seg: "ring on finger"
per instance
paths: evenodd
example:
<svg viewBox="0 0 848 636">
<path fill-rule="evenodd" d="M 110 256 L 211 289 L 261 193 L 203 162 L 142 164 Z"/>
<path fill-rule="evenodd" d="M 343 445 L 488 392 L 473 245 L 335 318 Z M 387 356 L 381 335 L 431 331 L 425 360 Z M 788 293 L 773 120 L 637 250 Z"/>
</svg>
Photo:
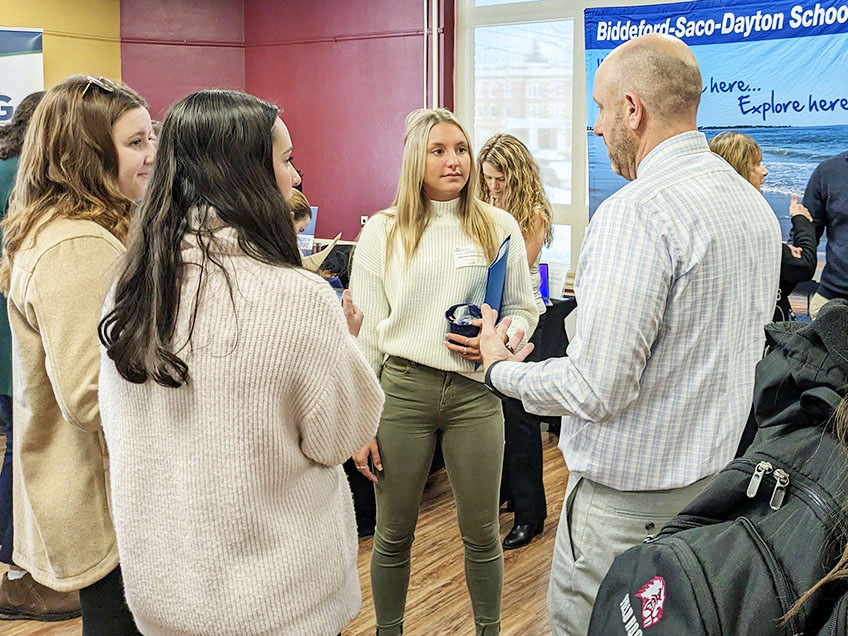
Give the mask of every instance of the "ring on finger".
<svg viewBox="0 0 848 636">
<path fill-rule="evenodd" d="M 508 351 L 513 354 L 515 354 L 515 349 L 511 346 L 508 344 L 505 345 L 505 346 Z"/>
<path fill-rule="evenodd" d="M 464 350 L 463 355 L 467 355 L 468 353 L 468 349 L 466 345 L 464 348 Z"/>
<path fill-rule="evenodd" d="M 469 340 L 469 338 L 467 337 L 465 337 L 465 341 L 464 345 L 467 347 Z"/>
<path fill-rule="evenodd" d="M 368 467 L 364 465 L 357 465 L 356 468 L 361 471 L 366 469 Z"/>
</svg>

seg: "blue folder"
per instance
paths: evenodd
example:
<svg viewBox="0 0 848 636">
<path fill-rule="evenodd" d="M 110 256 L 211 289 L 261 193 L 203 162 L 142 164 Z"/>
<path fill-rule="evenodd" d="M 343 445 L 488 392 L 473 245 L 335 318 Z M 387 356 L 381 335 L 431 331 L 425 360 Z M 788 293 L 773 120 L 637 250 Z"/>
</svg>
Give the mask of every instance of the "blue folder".
<svg viewBox="0 0 848 636">
<path fill-rule="evenodd" d="M 488 269 L 488 272 L 484 302 L 497 311 L 500 319 L 502 307 L 509 250 L 510 236 L 507 236 L 499 248 L 498 252 L 495 259 Z"/>
</svg>

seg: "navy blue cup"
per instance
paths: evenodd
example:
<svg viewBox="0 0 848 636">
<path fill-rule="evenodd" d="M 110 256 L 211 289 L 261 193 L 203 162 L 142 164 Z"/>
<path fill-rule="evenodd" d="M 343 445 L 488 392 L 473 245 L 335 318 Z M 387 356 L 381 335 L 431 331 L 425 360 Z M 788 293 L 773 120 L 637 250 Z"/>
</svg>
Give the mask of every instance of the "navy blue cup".
<svg viewBox="0 0 848 636">
<path fill-rule="evenodd" d="M 482 317 L 481 308 L 472 304 L 460 303 L 449 308 L 445 314 L 449 327 L 449 333 L 457 334 L 471 338 L 476 337 L 479 333 L 481 327 L 469 324 L 457 323 L 454 316 L 457 309 L 461 307 L 467 307 L 471 316 L 476 319 Z"/>
</svg>

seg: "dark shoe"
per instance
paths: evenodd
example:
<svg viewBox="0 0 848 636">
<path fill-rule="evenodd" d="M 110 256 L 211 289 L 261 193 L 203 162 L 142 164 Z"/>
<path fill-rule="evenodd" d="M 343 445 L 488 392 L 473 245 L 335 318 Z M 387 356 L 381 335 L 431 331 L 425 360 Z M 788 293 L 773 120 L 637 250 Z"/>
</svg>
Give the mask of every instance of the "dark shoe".
<svg viewBox="0 0 848 636">
<path fill-rule="evenodd" d="M 541 521 L 536 524 L 516 524 L 504 539 L 503 544 L 503 548 L 508 550 L 520 548 L 530 543 L 534 537 L 542 533 L 543 529 L 544 521 Z"/>
<path fill-rule="evenodd" d="M 55 591 L 36 582 L 28 572 L 23 578 L 12 580 L 8 579 L 8 573 L 4 573 L 0 586 L 0 620 L 17 620 L 58 621 L 67 620 L 81 615 L 79 596 L 77 591 L 65 593 Z"/>
</svg>

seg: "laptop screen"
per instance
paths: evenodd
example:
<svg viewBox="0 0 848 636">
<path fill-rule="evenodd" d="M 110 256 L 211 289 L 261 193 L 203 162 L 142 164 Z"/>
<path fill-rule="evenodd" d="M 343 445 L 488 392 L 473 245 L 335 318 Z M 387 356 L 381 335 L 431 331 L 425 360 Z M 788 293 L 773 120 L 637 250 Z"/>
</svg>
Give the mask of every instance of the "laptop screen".
<svg viewBox="0 0 848 636">
<path fill-rule="evenodd" d="M 540 293 L 544 301 L 549 301 L 549 279 L 548 264 L 544 263 L 539 263 L 539 272 L 541 280 L 540 287 Z"/>
</svg>

